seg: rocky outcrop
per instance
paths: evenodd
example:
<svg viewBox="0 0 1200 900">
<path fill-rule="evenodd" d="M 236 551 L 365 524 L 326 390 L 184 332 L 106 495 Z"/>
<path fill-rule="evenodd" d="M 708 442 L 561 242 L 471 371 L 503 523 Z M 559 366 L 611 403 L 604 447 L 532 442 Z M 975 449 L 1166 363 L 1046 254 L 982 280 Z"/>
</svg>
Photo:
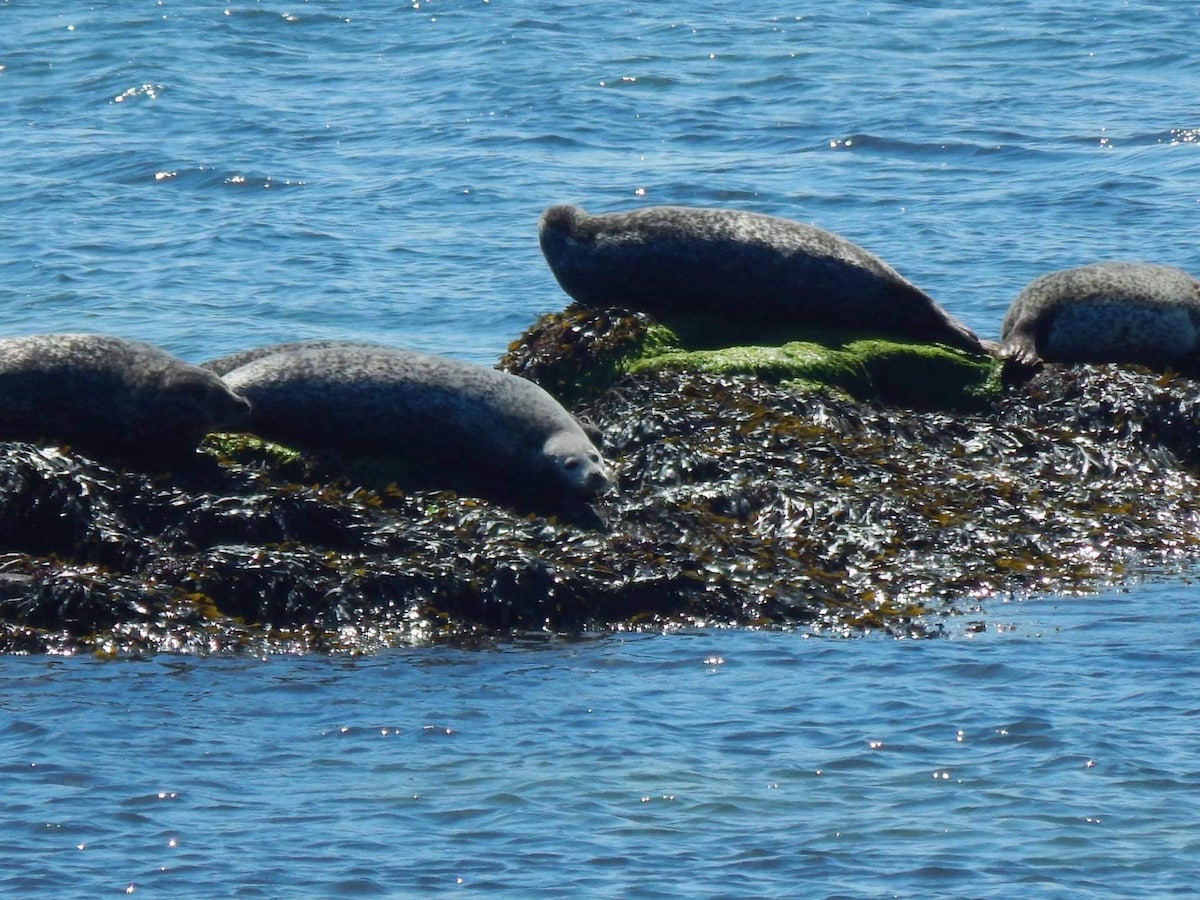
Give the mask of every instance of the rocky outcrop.
<svg viewBox="0 0 1200 900">
<path fill-rule="evenodd" d="M 305 457 L 249 438 L 209 436 L 193 463 L 162 471 L 120 470 L 64 449 L 0 444 L 0 650 L 8 652 L 369 652 L 398 643 L 705 624 L 936 633 L 938 617 L 969 609 L 978 598 L 1011 592 L 1076 591 L 1191 563 L 1200 552 L 1196 502 L 1200 456 L 1200 392 L 1189 378 L 1119 366 L 1046 367 L 1029 383 L 1003 388 L 994 362 L 953 351 L 844 336 L 808 342 L 800 335 L 746 336 L 757 349 L 721 353 L 700 325 L 693 336 L 623 311 L 574 310 L 539 321 L 509 352 L 503 367 L 541 382 L 598 430 L 620 488 L 591 506 L 549 509 L 497 503 L 396 479 L 396 472 L 345 461 Z"/>
</svg>

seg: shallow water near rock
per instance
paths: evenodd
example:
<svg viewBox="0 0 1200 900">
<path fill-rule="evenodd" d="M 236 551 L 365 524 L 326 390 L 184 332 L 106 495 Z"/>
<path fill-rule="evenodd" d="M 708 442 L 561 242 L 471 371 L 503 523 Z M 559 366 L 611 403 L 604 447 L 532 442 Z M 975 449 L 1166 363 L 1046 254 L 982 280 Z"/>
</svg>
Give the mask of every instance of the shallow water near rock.
<svg viewBox="0 0 1200 900">
<path fill-rule="evenodd" d="M 522 644 L 479 652 L 430 648 L 358 658 L 197 659 L 162 656 L 142 661 L 6 657 L 0 660 L 0 739 L 6 788 L 0 826 L 9 853 L 0 891 L 26 897 L 116 893 L 128 886 L 147 896 L 275 896 L 400 896 L 457 890 L 492 896 L 792 896 L 798 884 L 811 896 L 970 896 L 1190 895 L 1200 868 L 1200 771 L 1195 764 L 1194 726 L 1200 628 L 1189 586 L 1147 583 L 1128 593 L 996 603 L 948 621 L 944 640 L 806 638 L 803 633 L 714 630 Z"/>
<path fill-rule="evenodd" d="M 0 154 L 0 331 L 97 331 L 150 341 L 195 362 L 252 345 L 309 338 L 379 340 L 491 364 L 536 317 L 565 303 L 536 246 L 536 217 L 548 204 L 571 201 L 598 213 L 651 203 L 725 206 L 796 218 L 839 233 L 879 255 L 984 337 L 995 338 L 1010 298 L 1039 273 L 1101 259 L 1144 259 L 1200 272 L 1194 232 L 1200 124 L 1194 120 L 1196 11 L 1190 4 L 943 7 L 872 3 L 761 11 L 712 3 L 622 5 L 427 0 L 411 4 L 91 5 L 70 10 L 19 1 L 0 4 Z M 0 750 L 7 788 L 0 808 L 1 892 L 15 896 L 323 896 L 407 896 L 463 890 L 486 896 L 747 896 L 1192 895 L 1199 871 L 1195 587 L 1178 573 L 1166 582 L 1132 580 L 1127 592 L 983 602 L 984 611 L 945 620 L 949 640 L 804 638 L 805 633 L 726 630 L 501 645 L 477 652 L 426 646 L 360 658 L 0 658 Z"/>
</svg>

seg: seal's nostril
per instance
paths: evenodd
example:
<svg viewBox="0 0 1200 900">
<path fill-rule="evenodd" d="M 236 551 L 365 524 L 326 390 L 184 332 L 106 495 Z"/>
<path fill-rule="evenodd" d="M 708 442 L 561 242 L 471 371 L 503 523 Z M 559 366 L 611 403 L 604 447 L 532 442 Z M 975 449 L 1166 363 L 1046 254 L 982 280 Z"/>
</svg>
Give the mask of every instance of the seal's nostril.
<svg viewBox="0 0 1200 900">
<path fill-rule="evenodd" d="M 589 474 L 587 481 L 587 485 L 590 490 L 596 491 L 600 491 L 611 486 L 612 482 L 608 475 L 602 470 L 596 470 Z"/>
</svg>

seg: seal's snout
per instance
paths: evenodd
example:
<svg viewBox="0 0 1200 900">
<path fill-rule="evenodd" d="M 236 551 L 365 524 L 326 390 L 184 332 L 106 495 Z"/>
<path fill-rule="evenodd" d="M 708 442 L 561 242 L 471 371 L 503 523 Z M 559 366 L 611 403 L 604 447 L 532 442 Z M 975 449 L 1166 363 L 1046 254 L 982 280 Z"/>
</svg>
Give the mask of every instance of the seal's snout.
<svg viewBox="0 0 1200 900">
<path fill-rule="evenodd" d="M 584 481 L 584 485 L 587 491 L 594 495 L 609 493 L 616 487 L 613 479 L 605 467 L 601 465 L 587 474 Z"/>
<path fill-rule="evenodd" d="M 250 401 L 236 392 L 228 390 L 228 400 L 218 423 L 222 427 L 230 429 L 237 429 L 248 425 L 251 418 L 252 407 Z"/>
</svg>

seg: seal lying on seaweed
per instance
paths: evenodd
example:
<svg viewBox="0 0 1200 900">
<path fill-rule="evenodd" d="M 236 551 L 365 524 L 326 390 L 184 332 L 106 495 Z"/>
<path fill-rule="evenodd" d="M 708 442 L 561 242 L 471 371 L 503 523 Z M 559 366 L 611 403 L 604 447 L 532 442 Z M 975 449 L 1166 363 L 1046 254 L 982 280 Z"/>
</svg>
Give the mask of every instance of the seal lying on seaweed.
<svg viewBox="0 0 1200 900">
<path fill-rule="evenodd" d="M 668 206 L 642 208 L 622 213 L 591 215 L 572 205 L 555 205 L 544 211 L 539 224 L 539 241 L 546 260 L 564 291 L 580 304 L 600 307 L 623 306 L 657 315 L 665 313 L 713 313 L 810 326 L 870 332 L 947 345 L 981 355 L 988 352 L 976 335 L 874 254 L 834 234 L 806 224 L 751 212 Z"/>
<path fill-rule="evenodd" d="M 1009 307 L 1002 326 L 1000 355 L 1025 368 L 1044 362 L 1123 362 L 1162 366 L 1194 361 L 1200 346 L 1200 283 L 1184 270 L 1164 265 L 1130 262 L 1102 262 L 1048 273 L 1035 279 L 1021 291 Z"/>
<path fill-rule="evenodd" d="M 249 429 L 262 437 L 303 450 L 397 456 L 425 470 L 464 476 L 485 475 L 499 483 L 541 494 L 556 492 L 568 497 L 589 498 L 610 488 L 613 482 L 603 459 L 576 419 L 539 386 L 518 376 L 457 360 L 389 347 L 339 342 L 285 345 L 248 352 L 251 361 L 224 374 L 226 384 L 249 399 L 253 407 Z"/>
<path fill-rule="evenodd" d="M 380 345 L 365 342 L 329 339 L 322 340 L 298 341 L 264 346 L 238 351 L 199 363 L 200 367 L 222 376 L 264 357 L 296 350 L 315 350 L 331 348 L 376 347 Z"/>
<path fill-rule="evenodd" d="M 165 459 L 192 452 L 206 432 L 241 427 L 249 416 L 249 403 L 229 389 L 216 374 L 187 363 L 149 344 L 100 334 L 39 334 L 0 339 L 0 440 L 46 440 L 78 445 L 85 451 L 101 455 Z"/>
</svg>

